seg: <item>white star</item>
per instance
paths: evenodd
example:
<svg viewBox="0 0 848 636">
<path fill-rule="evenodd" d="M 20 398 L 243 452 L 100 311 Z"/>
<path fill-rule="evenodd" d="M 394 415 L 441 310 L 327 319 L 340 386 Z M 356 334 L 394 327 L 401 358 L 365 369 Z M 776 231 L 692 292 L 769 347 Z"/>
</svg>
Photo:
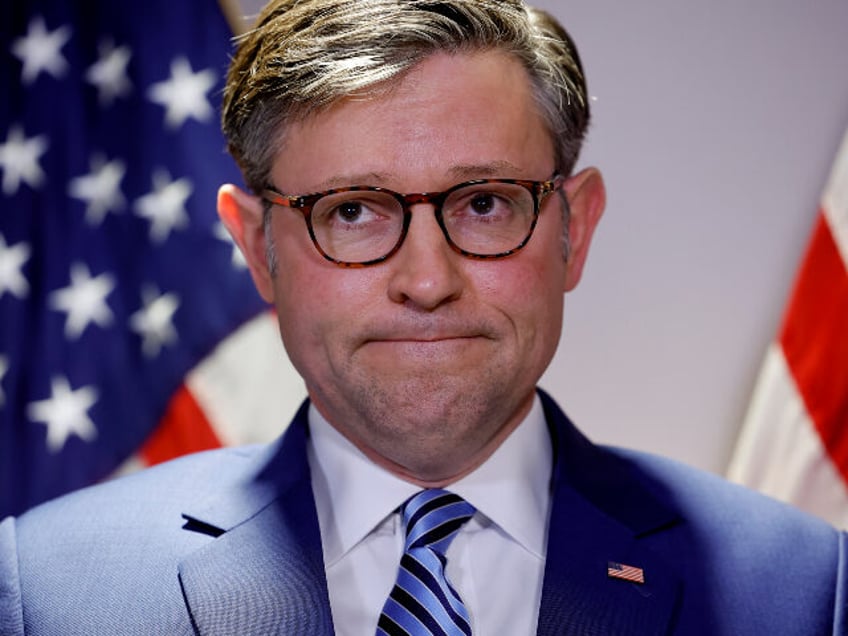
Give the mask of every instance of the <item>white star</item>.
<svg viewBox="0 0 848 636">
<path fill-rule="evenodd" d="M 28 418 L 34 422 L 44 422 L 47 426 L 47 448 L 52 453 L 60 452 L 71 433 L 88 442 L 97 437 L 97 431 L 87 411 L 98 401 L 98 393 L 94 387 L 87 386 L 73 391 L 66 377 L 55 377 L 51 383 L 51 398 L 30 403 L 27 409 Z"/>
<path fill-rule="evenodd" d="M 115 48 L 112 42 L 107 41 L 101 43 L 99 47 L 99 60 L 87 70 L 85 77 L 87 81 L 97 87 L 100 103 L 108 106 L 118 97 L 124 97 L 132 91 L 132 85 L 127 75 L 127 68 L 131 55 L 131 49 L 126 46 Z"/>
<path fill-rule="evenodd" d="M 220 240 L 226 242 L 232 246 L 232 252 L 231 261 L 233 266 L 238 269 L 246 269 L 247 264 L 243 254 L 233 240 L 229 232 L 221 222 L 219 222 L 213 227 L 214 236 Z"/>
<path fill-rule="evenodd" d="M 139 198 L 135 203 L 134 207 L 137 215 L 147 219 L 151 222 L 150 238 L 154 241 L 160 243 L 166 240 L 173 229 L 188 226 L 189 218 L 184 205 L 194 189 L 190 180 L 183 178 L 173 182 L 168 173 L 160 170 L 153 174 L 153 191 Z"/>
<path fill-rule="evenodd" d="M 67 339 L 78 339 L 89 324 L 94 322 L 103 328 L 112 323 L 113 315 L 106 302 L 106 297 L 114 288 L 116 283 L 114 277 L 104 273 L 93 279 L 87 266 L 80 263 L 74 263 L 70 270 L 71 283 L 68 287 L 52 292 L 49 298 L 49 305 L 56 310 L 66 312 L 65 335 Z"/>
<path fill-rule="evenodd" d="M 166 124 L 171 128 L 178 129 L 190 116 L 201 122 L 208 121 L 213 115 L 213 110 L 205 95 L 214 85 L 216 81 L 216 74 L 210 68 L 194 74 L 188 61 L 185 57 L 178 57 L 171 62 L 171 79 L 152 85 L 148 92 L 149 100 L 166 107 Z"/>
<path fill-rule="evenodd" d="M 2 382 L 9 368 L 8 356 L 0 355 L 0 407 L 4 406 L 5 400 L 5 394 L 2 388 Z"/>
<path fill-rule="evenodd" d="M 142 351 L 146 357 L 151 358 L 158 356 L 163 346 L 177 341 L 178 336 L 172 322 L 173 317 L 180 304 L 180 298 L 174 293 L 160 294 L 155 287 L 148 287 L 142 291 L 143 308 L 133 314 L 130 318 L 130 328 L 142 337 Z"/>
<path fill-rule="evenodd" d="M 13 126 L 8 133 L 6 142 L 0 145 L 0 167 L 3 171 L 2 189 L 5 194 L 10 196 L 16 194 L 22 180 L 33 188 L 37 188 L 43 183 L 45 176 L 38 162 L 40 157 L 45 153 L 48 147 L 48 140 L 46 135 L 40 135 L 27 139 L 20 126 Z"/>
<path fill-rule="evenodd" d="M 61 53 L 61 49 L 71 37 L 72 29 L 66 25 L 51 32 L 47 31 L 43 18 L 37 17 L 30 20 L 27 35 L 14 41 L 12 47 L 12 53 L 23 62 L 22 79 L 25 84 L 32 84 L 41 72 L 45 71 L 57 79 L 67 71 L 68 64 Z"/>
<path fill-rule="evenodd" d="M 0 234 L 0 299 L 6 291 L 19 298 L 27 297 L 29 290 L 29 285 L 22 273 L 22 268 L 31 255 L 31 248 L 27 243 L 21 242 L 11 246 L 7 246 L 4 235 Z"/>
<path fill-rule="evenodd" d="M 120 189 L 120 184 L 126 172 L 126 165 L 121 160 L 114 160 L 107 163 L 100 157 L 94 157 L 91 161 L 91 173 L 75 178 L 70 182 L 68 192 L 69 196 L 86 202 L 86 221 L 91 225 L 100 225 L 108 212 L 121 210 L 126 202 Z"/>
</svg>

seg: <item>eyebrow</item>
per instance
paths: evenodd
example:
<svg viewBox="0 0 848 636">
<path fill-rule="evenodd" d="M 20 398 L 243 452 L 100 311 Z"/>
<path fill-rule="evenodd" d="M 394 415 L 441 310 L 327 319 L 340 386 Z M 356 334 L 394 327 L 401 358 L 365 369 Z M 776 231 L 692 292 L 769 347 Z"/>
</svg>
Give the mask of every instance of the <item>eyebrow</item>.
<svg viewBox="0 0 848 636">
<path fill-rule="evenodd" d="M 508 161 L 499 160 L 480 164 L 463 164 L 454 166 L 448 171 L 451 176 L 461 180 L 469 180 L 479 178 L 499 177 L 523 172 L 520 168 Z"/>
<path fill-rule="evenodd" d="M 392 180 L 395 176 L 391 173 L 368 172 L 364 173 L 335 175 L 317 184 L 314 188 L 315 192 L 342 187 L 348 187 L 354 185 L 382 185 Z"/>
<path fill-rule="evenodd" d="M 508 161 L 499 160 L 480 164 L 460 164 L 449 168 L 447 172 L 451 178 L 460 181 L 520 174 L 522 170 L 514 164 Z M 398 179 L 397 175 L 393 173 L 371 172 L 335 175 L 317 184 L 314 188 L 315 192 L 354 185 L 384 185 Z"/>
</svg>

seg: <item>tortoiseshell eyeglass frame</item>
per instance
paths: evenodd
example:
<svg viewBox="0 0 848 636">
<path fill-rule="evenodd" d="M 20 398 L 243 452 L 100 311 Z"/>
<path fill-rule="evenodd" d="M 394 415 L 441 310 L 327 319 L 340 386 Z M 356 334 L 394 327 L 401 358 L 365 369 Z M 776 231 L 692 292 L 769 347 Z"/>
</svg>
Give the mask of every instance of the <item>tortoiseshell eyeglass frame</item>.
<svg viewBox="0 0 848 636">
<path fill-rule="evenodd" d="M 341 267 L 354 268 L 366 267 L 384 262 L 398 251 L 406 238 L 412 215 L 411 206 L 419 204 L 430 204 L 434 206 L 434 214 L 449 246 L 460 255 L 473 259 L 484 260 L 500 259 L 516 253 L 528 243 L 534 231 L 543 201 L 547 196 L 561 187 L 565 180 L 561 174 L 554 174 L 550 180 L 545 181 L 493 178 L 472 180 L 459 183 L 444 191 L 402 194 L 386 188 L 371 186 L 352 186 L 330 189 L 325 191 L 302 195 L 285 195 L 269 184 L 261 194 L 261 198 L 268 203 L 298 210 L 302 213 L 311 239 L 318 252 L 327 260 Z M 323 197 L 348 192 L 376 192 L 388 194 L 398 201 L 404 214 L 401 232 L 396 243 L 385 255 L 362 262 L 350 262 L 337 259 L 325 252 L 316 238 L 313 228 L 311 216 L 313 207 Z M 443 220 L 442 207 L 448 196 L 459 189 L 483 184 L 512 184 L 520 186 L 529 191 L 533 198 L 534 206 L 532 221 L 526 235 L 517 246 L 509 250 L 492 254 L 480 254 L 468 251 L 456 245 L 451 238 Z"/>
</svg>

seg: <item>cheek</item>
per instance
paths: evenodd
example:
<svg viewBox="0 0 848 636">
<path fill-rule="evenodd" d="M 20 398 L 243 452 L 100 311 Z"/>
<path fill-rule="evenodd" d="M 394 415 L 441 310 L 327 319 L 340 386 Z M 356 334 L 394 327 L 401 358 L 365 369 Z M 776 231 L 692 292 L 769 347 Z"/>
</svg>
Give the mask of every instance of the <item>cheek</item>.
<svg viewBox="0 0 848 636">
<path fill-rule="evenodd" d="M 281 319 L 281 325 L 285 330 L 284 336 L 299 334 L 306 335 L 322 322 L 322 308 L 333 308 L 334 291 L 331 284 L 338 268 L 324 259 L 316 251 L 309 238 L 303 221 L 292 214 L 288 217 L 281 218 L 275 229 L 275 249 L 277 260 L 277 267 L 274 279 L 275 303 Z"/>
<path fill-rule="evenodd" d="M 561 258 L 557 259 L 516 259 L 511 262 L 507 260 L 491 263 L 494 267 L 487 269 L 485 275 L 478 278 L 478 289 L 512 324 L 519 341 L 526 342 L 524 346 L 548 348 L 552 340 L 558 341 L 562 318 L 563 293 L 562 282 L 566 268 Z"/>
<path fill-rule="evenodd" d="M 353 329 L 357 316 L 362 316 L 369 303 L 369 280 L 360 270 L 349 270 L 340 268 L 318 257 L 307 256 L 298 262 L 280 262 L 275 283 L 277 308 L 279 313 L 282 334 L 288 350 L 304 354 L 337 347 Z"/>
<path fill-rule="evenodd" d="M 524 333 L 519 335 L 527 352 L 528 375 L 538 376 L 544 372 L 554 355 L 561 337 L 563 312 L 563 291 L 561 278 L 564 274 L 564 265 L 557 263 L 546 266 L 538 266 L 527 270 L 519 287 L 521 294 L 518 300 L 521 309 L 523 321 L 519 328 L 523 328 Z"/>
<path fill-rule="evenodd" d="M 483 261 L 479 263 L 491 266 L 486 272 L 486 284 L 492 294 L 506 294 L 514 304 L 538 310 L 541 307 L 561 307 L 566 278 L 567 268 L 563 253 L 561 217 L 549 214 L 541 219 L 529 243 L 519 253 L 500 261 Z"/>
</svg>

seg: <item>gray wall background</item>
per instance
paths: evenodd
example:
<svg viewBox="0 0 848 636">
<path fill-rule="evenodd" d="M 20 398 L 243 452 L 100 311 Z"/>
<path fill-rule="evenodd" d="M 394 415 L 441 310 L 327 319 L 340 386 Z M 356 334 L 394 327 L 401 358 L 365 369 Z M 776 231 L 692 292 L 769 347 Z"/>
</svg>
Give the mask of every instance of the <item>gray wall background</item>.
<svg viewBox="0 0 848 636">
<path fill-rule="evenodd" d="M 841 0 L 713 0 L 708 2 L 577 0 L 537 0 L 536 4 L 555 14 L 575 38 L 582 56 L 593 101 L 594 119 L 581 164 L 598 166 L 606 176 L 608 208 L 595 239 L 583 281 L 576 291 L 566 296 L 566 319 L 560 351 L 540 384 L 555 395 L 583 430 L 597 441 L 651 450 L 721 474 L 728 462 L 766 348 L 780 324 L 783 307 L 814 222 L 819 198 L 848 121 L 848 2 Z M 245 15 L 255 14 L 263 0 L 241 0 Z"/>
</svg>

